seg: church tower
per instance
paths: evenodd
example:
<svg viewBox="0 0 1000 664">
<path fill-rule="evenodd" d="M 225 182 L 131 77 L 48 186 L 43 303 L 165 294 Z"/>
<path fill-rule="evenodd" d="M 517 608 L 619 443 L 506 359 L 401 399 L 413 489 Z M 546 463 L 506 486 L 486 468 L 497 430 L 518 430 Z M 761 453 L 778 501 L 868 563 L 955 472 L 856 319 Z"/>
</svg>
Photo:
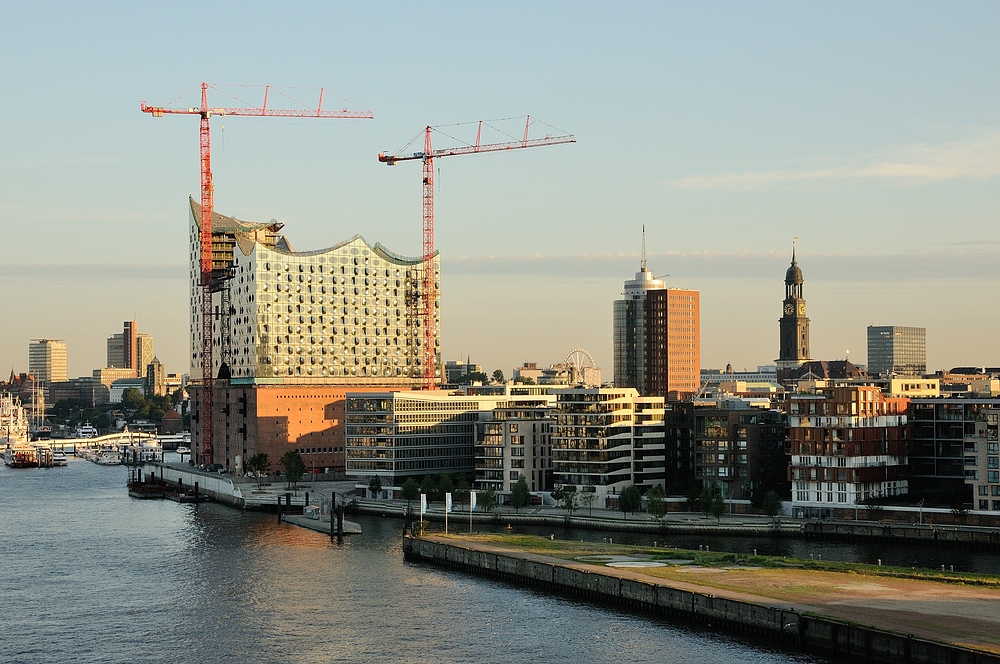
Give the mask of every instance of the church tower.
<svg viewBox="0 0 1000 664">
<path fill-rule="evenodd" d="M 809 342 L 809 320 L 806 316 L 806 305 L 803 295 L 803 278 L 801 269 L 797 265 L 794 242 L 791 264 L 785 274 L 786 295 L 783 302 L 783 315 L 779 321 L 780 329 L 780 344 L 779 357 L 776 362 L 779 370 L 797 368 L 810 359 Z"/>
</svg>

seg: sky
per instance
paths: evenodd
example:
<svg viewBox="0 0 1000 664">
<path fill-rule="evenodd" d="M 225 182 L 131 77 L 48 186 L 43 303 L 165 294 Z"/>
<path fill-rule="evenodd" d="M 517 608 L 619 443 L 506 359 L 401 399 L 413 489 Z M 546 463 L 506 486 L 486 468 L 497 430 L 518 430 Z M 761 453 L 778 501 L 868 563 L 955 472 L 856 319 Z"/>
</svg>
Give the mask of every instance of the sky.
<svg viewBox="0 0 1000 664">
<path fill-rule="evenodd" d="M 926 326 L 929 369 L 1000 364 L 997 219 L 1000 170 L 1000 94 L 993 65 L 1000 59 L 1000 6 L 995 3 L 863 2 L 435 3 L 104 3 L 7 2 L 0 4 L 0 308 L 0 370 L 26 371 L 30 338 L 66 339 L 71 377 L 104 365 L 107 338 L 133 317 L 155 340 L 157 354 L 171 372 L 187 370 L 187 197 L 199 195 L 197 119 L 186 115 L 156 119 L 140 112 L 139 100 L 161 105 L 208 83 L 297 86 L 286 94 L 312 104 L 323 86 L 326 106 L 371 109 L 374 121 L 216 117 L 211 122 L 216 211 L 250 221 L 279 220 L 296 250 L 322 249 L 357 234 L 407 256 L 420 254 L 420 167 L 410 161 L 388 168 L 375 157 L 401 149 L 425 127 L 532 115 L 532 136 L 573 132 L 577 144 L 437 160 L 436 241 L 442 260 L 442 337 L 444 359 L 466 358 L 506 373 L 526 360 L 548 366 L 582 346 L 612 375 L 612 302 L 638 269 L 643 225 L 650 268 L 673 286 L 701 290 L 703 367 L 754 367 L 776 358 L 784 274 L 795 237 L 809 311 L 813 357 L 864 362 L 867 324 Z M 474 140 L 475 125 L 441 127 L 435 148 Z M 253 105 L 260 102 L 262 87 L 220 88 Z M 507 119 L 487 125 L 517 136 L 524 121 Z M 219 93 L 209 104 L 242 106 Z M 197 105 L 190 93 L 175 103 Z"/>
</svg>

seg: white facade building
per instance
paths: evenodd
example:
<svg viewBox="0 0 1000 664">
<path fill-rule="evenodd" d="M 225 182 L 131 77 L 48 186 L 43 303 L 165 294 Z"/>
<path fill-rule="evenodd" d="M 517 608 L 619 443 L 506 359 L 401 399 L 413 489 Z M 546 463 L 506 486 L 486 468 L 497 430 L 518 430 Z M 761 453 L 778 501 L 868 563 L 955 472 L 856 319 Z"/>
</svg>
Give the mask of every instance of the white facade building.
<svg viewBox="0 0 1000 664">
<path fill-rule="evenodd" d="M 213 310 L 217 315 L 213 327 L 213 375 L 219 375 L 228 336 L 229 367 L 233 384 L 364 384 L 409 386 L 422 383 L 424 341 L 421 290 L 423 260 L 396 255 L 379 244 L 370 246 L 360 235 L 321 251 L 295 252 L 279 232 L 283 226 L 279 222 L 250 223 L 213 213 L 213 275 L 229 275 L 230 317 L 218 315 L 223 309 L 223 292 L 213 292 Z M 201 377 L 201 343 L 200 204 L 190 200 L 190 374 L 197 383 Z M 440 358 L 440 284 L 435 294 L 435 337 Z M 435 277 L 439 281 L 439 259 L 434 257 Z M 436 375 L 441 376 L 439 360 Z"/>
</svg>

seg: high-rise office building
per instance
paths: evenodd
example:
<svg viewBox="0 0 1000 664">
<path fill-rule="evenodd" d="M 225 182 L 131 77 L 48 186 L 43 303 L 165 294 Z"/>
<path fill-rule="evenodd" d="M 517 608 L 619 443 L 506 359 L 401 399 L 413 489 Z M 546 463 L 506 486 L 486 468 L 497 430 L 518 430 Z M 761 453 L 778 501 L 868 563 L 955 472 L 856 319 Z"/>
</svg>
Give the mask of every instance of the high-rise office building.
<svg viewBox="0 0 1000 664">
<path fill-rule="evenodd" d="M 696 393 L 700 386 L 700 291 L 668 288 L 660 291 L 648 291 L 646 308 L 647 322 L 646 354 L 647 360 L 646 372 L 648 395 L 661 396 L 669 400 L 682 400 Z"/>
<path fill-rule="evenodd" d="M 125 368 L 125 351 L 124 338 L 123 334 L 119 333 L 110 336 L 107 340 L 107 356 L 106 367 L 111 368 Z"/>
<path fill-rule="evenodd" d="M 624 298 L 613 303 L 614 326 L 614 382 L 616 387 L 633 387 L 642 395 L 662 396 L 670 400 L 680 399 L 697 391 L 700 385 L 700 292 L 693 290 L 668 288 L 663 280 L 656 279 L 647 268 L 644 249 L 640 270 L 633 280 L 625 281 Z"/>
<path fill-rule="evenodd" d="M 136 361 L 136 343 L 138 332 L 137 321 L 125 321 L 123 325 L 123 335 L 124 363 L 123 368 L 127 368 L 135 370 L 139 368 Z"/>
<path fill-rule="evenodd" d="M 107 368 L 132 369 L 135 377 L 145 377 L 146 367 L 153 361 L 154 353 L 153 336 L 139 332 L 136 321 L 124 321 L 123 326 L 123 332 L 109 336 L 107 343 Z"/>
<path fill-rule="evenodd" d="M 868 373 L 874 375 L 882 375 L 893 374 L 919 376 L 926 372 L 926 329 L 921 327 L 883 326 L 868 326 L 867 331 Z"/>
<path fill-rule="evenodd" d="M 29 345 L 29 371 L 38 381 L 47 386 L 57 382 L 65 382 L 67 378 L 67 349 L 66 344 L 63 340 L 35 339 Z"/>
<path fill-rule="evenodd" d="M 154 357 L 153 336 L 137 332 L 135 342 L 135 347 L 133 364 L 137 371 L 137 375 L 141 377 L 145 375 L 147 366 L 153 361 Z"/>
</svg>

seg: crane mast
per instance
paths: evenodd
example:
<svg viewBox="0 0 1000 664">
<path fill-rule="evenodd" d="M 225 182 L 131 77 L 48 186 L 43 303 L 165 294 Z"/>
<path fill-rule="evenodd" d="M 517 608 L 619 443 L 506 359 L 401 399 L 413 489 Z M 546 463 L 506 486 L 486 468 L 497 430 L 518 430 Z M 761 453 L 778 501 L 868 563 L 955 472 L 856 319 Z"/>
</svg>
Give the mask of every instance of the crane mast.
<svg viewBox="0 0 1000 664">
<path fill-rule="evenodd" d="M 213 464 L 213 424 L 214 402 L 213 375 L 213 328 L 214 316 L 212 300 L 213 285 L 212 226 L 214 199 L 214 188 L 212 183 L 210 118 L 215 115 L 275 117 L 373 119 L 372 111 L 322 110 L 324 88 L 320 89 L 318 106 L 314 109 L 275 109 L 266 107 L 271 86 L 265 86 L 263 102 L 260 107 L 208 107 L 208 88 L 219 89 L 203 81 L 201 85 L 201 107 L 179 108 L 147 105 L 145 101 L 140 102 L 141 111 L 155 117 L 162 117 L 167 114 L 196 115 L 200 117 L 199 139 L 200 153 L 201 218 L 199 238 L 200 247 L 201 327 L 201 355 L 202 387 L 200 397 L 200 422 L 202 462 L 207 466 Z M 220 312 L 223 318 L 227 312 Z"/>
<path fill-rule="evenodd" d="M 435 309 L 437 291 L 434 264 L 435 243 L 434 238 L 434 159 L 439 157 L 502 151 L 532 147 L 550 146 L 577 142 L 572 134 L 529 139 L 531 117 L 527 115 L 523 140 L 485 144 L 481 143 L 483 120 L 478 123 L 477 135 L 475 144 L 443 149 L 434 149 L 432 143 L 433 126 L 426 126 L 424 133 L 424 151 L 405 155 L 380 153 L 377 160 L 391 166 L 401 161 L 418 160 L 422 161 L 422 276 L 420 294 L 423 300 L 421 309 L 423 333 L 421 360 L 423 365 L 422 384 L 423 389 L 433 389 L 437 382 L 436 371 L 437 367 Z"/>
</svg>

